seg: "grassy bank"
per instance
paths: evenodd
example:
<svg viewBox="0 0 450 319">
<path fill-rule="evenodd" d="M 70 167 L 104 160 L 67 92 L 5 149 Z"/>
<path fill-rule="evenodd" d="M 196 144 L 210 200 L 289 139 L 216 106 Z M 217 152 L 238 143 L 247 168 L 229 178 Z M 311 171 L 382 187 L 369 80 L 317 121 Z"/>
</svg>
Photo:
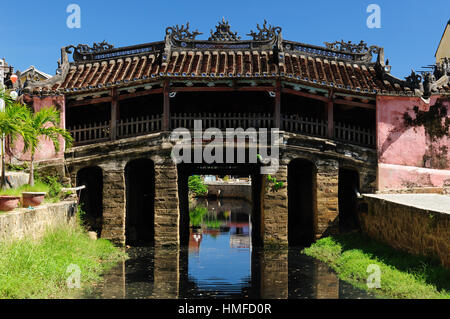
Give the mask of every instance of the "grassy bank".
<svg viewBox="0 0 450 319">
<path fill-rule="evenodd" d="M 14 299 L 19 298 L 69 298 L 76 295 L 80 290 L 67 288 L 67 279 L 71 273 L 66 271 L 68 266 L 72 264 L 78 265 L 81 271 L 81 284 L 84 288 L 101 279 L 100 275 L 111 267 L 118 261 L 125 257 L 125 253 L 112 245 L 109 241 L 101 239 L 95 241 L 90 239 L 80 226 L 74 225 L 67 225 L 54 230 L 48 231 L 42 239 L 38 240 L 25 239 L 8 243 L 0 243 L 0 298 Z"/>
<path fill-rule="evenodd" d="M 375 241 L 362 234 L 346 234 L 337 236 L 320 239 L 310 247 L 305 249 L 304 253 L 323 261 L 336 271 L 339 278 L 359 288 L 373 292 L 380 297 L 409 299 L 424 298 L 450 298 L 450 270 L 443 268 L 438 261 L 401 252 L 381 243 Z M 368 289 L 366 282 L 369 275 L 366 268 L 371 264 L 379 265 L 381 272 L 381 288 L 373 289 Z"/>
</svg>

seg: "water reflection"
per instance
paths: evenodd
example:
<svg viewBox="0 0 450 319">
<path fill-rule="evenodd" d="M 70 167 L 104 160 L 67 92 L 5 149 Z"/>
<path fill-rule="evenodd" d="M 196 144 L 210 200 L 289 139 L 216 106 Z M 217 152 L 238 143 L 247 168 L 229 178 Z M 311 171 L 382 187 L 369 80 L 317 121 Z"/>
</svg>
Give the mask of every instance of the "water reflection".
<svg viewBox="0 0 450 319">
<path fill-rule="evenodd" d="M 93 291 L 85 293 L 84 298 L 253 298 L 283 299 L 290 298 L 371 298 L 369 294 L 339 280 L 335 273 L 323 263 L 300 253 L 301 248 L 293 248 L 282 250 L 263 250 L 252 246 L 251 235 L 251 204 L 244 201 L 201 202 L 197 206 L 198 210 L 191 214 L 192 224 L 188 248 L 170 249 L 146 247 L 135 247 L 127 249 L 130 259 L 121 263 L 107 274 L 103 283 Z"/>
</svg>

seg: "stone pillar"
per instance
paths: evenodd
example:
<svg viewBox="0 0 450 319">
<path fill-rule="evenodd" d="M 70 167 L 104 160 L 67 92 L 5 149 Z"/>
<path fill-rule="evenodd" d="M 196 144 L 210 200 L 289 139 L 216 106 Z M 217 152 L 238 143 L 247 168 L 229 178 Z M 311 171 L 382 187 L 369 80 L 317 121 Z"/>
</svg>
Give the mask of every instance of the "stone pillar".
<svg viewBox="0 0 450 319">
<path fill-rule="evenodd" d="M 278 245 L 288 245 L 288 212 L 287 179 L 287 166 L 281 164 L 276 174 L 271 175 L 278 182 L 283 182 L 283 186 L 274 192 L 270 187 L 274 184 L 268 181 L 267 175 L 263 176 L 262 191 L 262 204 L 261 229 L 264 245 L 269 245 L 273 244 Z"/>
<path fill-rule="evenodd" d="M 319 160 L 316 162 L 317 172 L 316 202 L 317 200 L 316 238 L 319 238 L 325 235 L 336 234 L 339 232 L 339 220 L 338 197 L 338 183 L 339 165 L 336 160 Z"/>
<path fill-rule="evenodd" d="M 155 246 L 179 246 L 179 222 L 180 218 L 179 213 L 178 183 L 177 168 L 174 163 L 170 162 L 171 163 L 155 164 Z"/>
<path fill-rule="evenodd" d="M 117 245 L 125 246 L 125 226 L 126 204 L 126 192 L 124 170 L 122 166 L 112 167 L 106 167 L 102 166 L 103 170 L 103 224 L 101 236 L 102 237 L 110 240 Z"/>
<path fill-rule="evenodd" d="M 288 250 L 265 250 L 262 254 L 261 263 L 261 299 L 288 299 L 288 294 L 289 279 L 288 270 Z"/>
</svg>

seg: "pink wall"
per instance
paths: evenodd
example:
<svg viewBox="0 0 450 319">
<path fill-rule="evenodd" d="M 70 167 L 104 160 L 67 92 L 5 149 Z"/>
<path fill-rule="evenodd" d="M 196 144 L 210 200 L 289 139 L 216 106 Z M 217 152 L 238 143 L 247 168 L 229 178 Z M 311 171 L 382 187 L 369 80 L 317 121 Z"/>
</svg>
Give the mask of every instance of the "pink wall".
<svg viewBox="0 0 450 319">
<path fill-rule="evenodd" d="M 434 105 L 439 96 L 433 96 L 428 104 L 419 97 L 407 97 L 377 96 L 377 140 L 378 162 L 378 182 L 379 190 L 390 188 L 395 189 L 411 187 L 423 187 L 430 186 L 439 187 L 450 183 L 450 135 L 433 141 L 423 126 L 407 127 L 403 117 L 406 111 L 414 120 L 416 116 L 413 107 L 417 106 L 420 111 L 429 111 L 430 105 Z M 447 112 L 447 117 L 450 116 L 450 102 L 446 100 Z M 442 121 L 444 124 L 445 117 Z"/>
<path fill-rule="evenodd" d="M 59 138 L 60 142 L 60 151 L 56 152 L 53 143 L 49 140 L 45 139 L 41 137 L 40 140 L 41 141 L 35 154 L 35 161 L 43 161 L 47 160 L 60 159 L 64 157 L 65 143 L 63 138 Z M 62 94 L 61 96 L 37 97 L 33 97 L 29 104 L 29 105 L 33 104 L 33 109 L 37 111 L 45 107 L 54 106 L 60 111 L 60 122 L 62 127 L 65 128 L 65 98 Z M 31 158 L 29 152 L 25 153 L 22 152 L 23 148 L 23 142 L 19 137 L 12 146 L 10 146 L 7 152 L 9 156 L 8 162 L 10 162 L 12 157 L 18 160 L 27 161 Z"/>
</svg>

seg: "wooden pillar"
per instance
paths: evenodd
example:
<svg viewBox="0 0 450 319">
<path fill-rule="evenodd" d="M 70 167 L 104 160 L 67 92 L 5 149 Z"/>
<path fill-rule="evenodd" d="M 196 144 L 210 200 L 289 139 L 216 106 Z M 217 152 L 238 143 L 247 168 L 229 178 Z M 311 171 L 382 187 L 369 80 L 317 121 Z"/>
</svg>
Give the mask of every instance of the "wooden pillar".
<svg viewBox="0 0 450 319">
<path fill-rule="evenodd" d="M 328 130 L 327 135 L 330 139 L 334 139 L 334 102 L 333 91 L 330 91 L 329 97 L 330 97 L 329 101 L 327 103 L 327 112 Z"/>
<path fill-rule="evenodd" d="M 169 89 L 170 89 L 168 80 L 165 80 L 163 86 L 163 120 L 162 125 L 163 131 L 166 131 L 170 130 L 170 104 Z"/>
<path fill-rule="evenodd" d="M 276 97 L 275 95 L 274 115 L 274 127 L 277 128 L 281 128 L 281 82 L 280 80 L 277 80 L 275 91 Z"/>
<path fill-rule="evenodd" d="M 332 100 L 330 100 L 327 104 L 327 114 L 328 128 L 328 132 L 327 136 L 331 139 L 335 138 L 334 137 L 334 105 Z"/>
<path fill-rule="evenodd" d="M 117 136 L 117 130 L 118 110 L 119 104 L 118 97 L 118 93 L 116 88 L 113 88 L 111 92 L 112 99 L 111 106 L 111 119 L 110 128 L 111 126 L 110 133 L 110 138 L 112 141 L 116 140 Z"/>
</svg>

